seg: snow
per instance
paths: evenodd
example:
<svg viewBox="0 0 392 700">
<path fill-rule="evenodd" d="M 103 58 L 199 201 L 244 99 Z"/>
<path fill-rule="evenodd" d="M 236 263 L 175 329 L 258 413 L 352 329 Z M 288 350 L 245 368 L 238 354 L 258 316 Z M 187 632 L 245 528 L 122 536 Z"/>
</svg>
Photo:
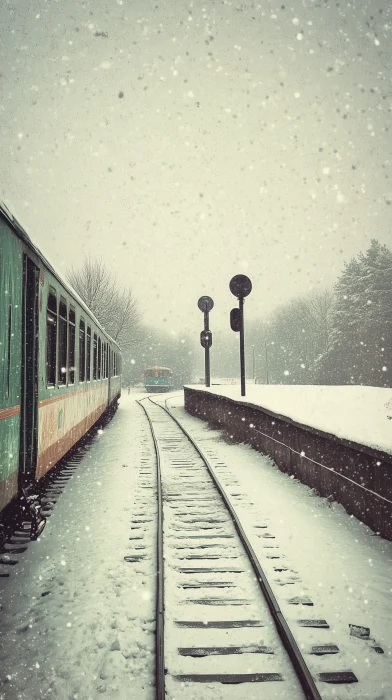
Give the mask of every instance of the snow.
<svg viewBox="0 0 392 700">
<path fill-rule="evenodd" d="M 260 385 L 246 384 L 246 397 L 240 397 L 240 387 L 217 386 L 209 387 L 194 386 L 190 388 L 228 397 L 236 401 L 246 403 L 264 408 L 297 423 L 310 426 L 319 430 L 349 441 L 391 454 L 392 454 L 392 389 L 366 386 L 273 385 Z"/>
<path fill-rule="evenodd" d="M 165 665 L 168 670 L 166 681 L 169 697 L 193 700 L 201 695 L 197 685 L 178 680 L 179 676 L 189 678 L 189 674 L 240 673 L 282 673 L 285 683 L 264 683 L 256 690 L 247 684 L 229 692 L 226 685 L 215 683 L 203 684 L 204 700 L 225 700 L 233 695 L 236 700 L 246 700 L 253 695 L 261 700 L 303 700 L 303 693 L 274 627 L 266 602 L 260 594 L 253 570 L 243 549 L 239 546 L 231 519 L 211 480 L 206 473 L 205 465 L 180 430 L 163 411 L 147 402 L 146 409 L 153 419 L 156 437 L 160 446 L 164 518 L 165 563 Z M 226 655 L 208 655 L 200 658 L 179 654 L 179 647 L 205 648 L 243 645 L 254 647 L 259 644 L 274 650 L 271 654 L 242 653 L 234 658 Z M 262 621 L 261 628 L 215 630 L 204 625 L 199 629 L 178 629 L 175 622 L 239 620 L 246 618 Z M 230 586 L 217 589 L 204 586 L 212 580 L 213 584 L 229 582 Z M 207 537 L 212 533 L 232 536 L 222 541 Z M 201 572 L 198 569 L 210 566 L 229 571 Z M 190 548 L 185 539 L 186 535 L 193 535 Z M 193 583 L 199 584 L 197 588 L 188 588 Z M 183 571 L 195 568 L 193 572 Z"/>
<path fill-rule="evenodd" d="M 390 700 L 392 688 L 392 565 L 392 543 L 376 537 L 372 531 L 346 512 L 342 506 L 319 497 L 307 486 L 279 471 L 271 459 L 256 452 L 250 446 L 229 444 L 223 440 L 220 433 L 184 411 L 182 397 L 168 401 L 170 406 L 194 439 L 198 441 L 222 483 L 261 562 L 284 614 L 290 625 L 303 618 L 326 619 L 330 626 L 328 630 L 314 629 L 301 635 L 302 628 L 294 628 L 302 650 L 306 652 L 312 644 L 336 643 L 341 653 L 333 657 L 318 657 L 321 671 L 342 668 L 353 670 L 360 683 L 347 686 L 338 686 L 339 692 L 322 686 L 322 698 L 357 698 L 361 700 Z M 370 627 L 370 640 L 362 640 L 349 636 L 349 623 Z M 314 603 L 313 607 L 287 605 L 287 598 L 308 595 Z M 277 561 L 289 570 L 278 574 L 273 570 Z M 376 644 L 381 645 L 385 654 L 379 654 L 372 648 Z M 265 531 L 273 537 L 265 539 Z M 279 560 L 268 557 L 279 556 Z"/>
<path fill-rule="evenodd" d="M 109 697 L 127 700 L 131 697 L 149 700 L 154 696 L 151 686 L 154 664 L 154 601 L 151 595 L 154 572 L 147 563 L 129 564 L 123 558 L 135 550 L 135 543 L 130 541 L 132 517 L 141 510 L 141 494 L 151 493 L 151 501 L 154 508 L 154 491 L 140 491 L 140 472 L 145 442 L 150 436 L 139 406 L 130 400 L 97 438 L 62 491 L 39 541 L 30 543 L 27 552 L 17 558 L 20 563 L 11 569 L 9 579 L 0 579 L 0 601 L 2 621 L 2 642 L 0 654 L 0 699 L 5 700 L 40 698 L 59 699 Z M 142 530 L 146 547 L 155 548 L 155 529 L 146 523 Z"/>
<path fill-rule="evenodd" d="M 0 648 L 0 700 L 115 698 L 121 700 L 152 700 L 154 694 L 155 511 L 155 459 L 149 427 L 143 412 L 134 399 L 147 395 L 133 393 L 123 396 L 116 417 L 98 434 L 69 480 L 64 483 L 40 541 L 30 543 L 15 567 L 6 567 L 11 577 L 0 579 L 0 605 L 2 620 L 2 644 Z M 392 571 L 392 544 L 376 536 L 338 505 L 317 497 L 311 489 L 280 472 L 271 460 L 246 446 L 226 443 L 220 433 L 184 412 L 182 395 L 153 395 L 161 403 L 168 397 L 176 415 L 202 446 L 237 510 L 284 613 L 293 625 L 301 618 L 325 618 L 331 626 L 326 630 L 295 628 L 306 655 L 311 643 L 337 642 L 340 655 L 309 658 L 319 670 L 352 669 L 360 681 L 349 686 L 322 685 L 322 700 L 390 700 L 392 685 Z M 176 683 L 168 677 L 169 700 L 200 697 L 244 699 L 265 697 L 266 688 L 229 686 L 209 687 Z M 168 500 L 164 506 L 178 532 L 167 543 L 185 546 L 184 552 L 193 552 L 197 541 L 186 538 L 186 521 L 196 517 L 194 501 L 187 508 Z M 197 646 L 202 643 L 198 629 L 173 632 L 168 620 L 167 659 L 175 659 L 179 671 L 184 667 L 182 657 L 175 658 L 176 646 Z M 209 596 L 209 589 L 181 591 L 173 585 L 165 591 L 167 609 L 188 608 L 185 599 Z M 272 631 L 267 626 L 258 630 L 257 637 L 246 629 L 234 631 L 239 644 L 270 643 Z M 193 668 L 220 670 L 222 658 L 192 659 Z M 370 627 L 370 641 L 349 636 L 349 623 Z M 197 604 L 188 611 L 190 619 L 211 619 L 210 608 Z M 227 597 L 252 597 L 253 581 L 243 579 L 239 595 L 227 589 Z M 315 606 L 288 605 L 287 598 L 303 594 L 311 597 Z M 166 557 L 178 567 L 183 551 L 170 546 Z M 247 668 L 244 654 L 231 659 L 233 672 Z M 215 608 L 216 619 L 227 619 L 228 609 L 223 606 Z M 145 555 L 145 559 L 134 563 L 124 562 L 124 556 Z M 239 605 L 232 610 L 242 619 L 247 609 Z M 232 540 L 227 539 L 227 563 L 233 563 L 230 558 Z M 283 562 L 288 571 L 275 572 L 276 563 Z M 383 647 L 384 654 L 375 653 L 372 640 Z M 219 630 L 222 645 L 227 644 L 226 630 Z M 189 584 L 201 577 L 189 574 Z M 272 694 L 285 684 L 275 683 Z M 206 502 L 206 512 L 216 508 Z M 192 476 L 197 489 L 198 472 Z M 218 582 L 228 574 L 216 574 Z"/>
</svg>

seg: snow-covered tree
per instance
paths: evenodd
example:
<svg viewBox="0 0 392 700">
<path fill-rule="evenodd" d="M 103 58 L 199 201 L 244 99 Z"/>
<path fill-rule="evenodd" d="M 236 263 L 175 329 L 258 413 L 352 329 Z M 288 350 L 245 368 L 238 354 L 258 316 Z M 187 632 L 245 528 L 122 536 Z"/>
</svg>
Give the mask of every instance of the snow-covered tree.
<svg viewBox="0 0 392 700">
<path fill-rule="evenodd" d="M 345 268 L 335 286 L 335 300 L 332 316 L 333 329 L 329 349 L 320 357 L 319 372 L 326 383 L 341 384 L 365 384 L 377 386 L 391 386 L 392 300 L 392 250 L 372 239 L 369 249 L 346 264 Z"/>
<path fill-rule="evenodd" d="M 331 323 L 331 314 L 333 302 L 333 293 L 329 290 L 323 290 L 304 297 L 294 299 L 277 309 L 266 322 L 253 323 L 250 330 L 251 343 L 255 345 L 256 374 L 259 382 L 266 383 L 307 384 L 315 382 L 315 373 L 316 359 L 328 348 L 332 328 Z"/>
</svg>

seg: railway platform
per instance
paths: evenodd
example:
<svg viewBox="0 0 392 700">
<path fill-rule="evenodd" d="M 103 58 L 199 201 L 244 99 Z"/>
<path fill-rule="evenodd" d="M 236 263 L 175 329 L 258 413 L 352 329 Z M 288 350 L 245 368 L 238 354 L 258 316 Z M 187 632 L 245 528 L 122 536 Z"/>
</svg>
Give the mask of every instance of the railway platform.
<svg viewBox="0 0 392 700">
<path fill-rule="evenodd" d="M 0 700 L 23 698 L 111 698 L 144 700 L 157 698 L 157 564 L 160 545 L 164 570 L 162 659 L 166 698 L 298 699 L 308 697 L 379 700 L 389 698 L 392 686 L 392 633 L 389 622 L 392 616 L 392 543 L 376 535 L 337 503 L 317 496 L 314 490 L 278 470 L 272 460 L 185 412 L 183 396 L 179 393 L 154 395 L 152 404 L 145 393 L 123 396 L 116 416 L 98 431 L 91 443 L 73 454 L 56 475 L 46 497 L 47 527 L 37 542 L 27 543 L 22 531 L 15 533 L 0 561 L 0 597 L 2 629 Z M 238 517 L 278 609 L 291 631 L 316 688 L 313 697 L 298 679 L 288 647 L 281 643 L 269 604 L 261 599 L 258 578 L 239 537 L 233 516 Z M 157 461 L 151 426 L 160 455 L 163 531 L 159 545 Z M 206 476 L 203 462 L 170 414 L 184 427 L 211 467 L 211 476 Z M 221 485 L 229 502 L 225 505 L 215 486 L 214 477 Z"/>
</svg>

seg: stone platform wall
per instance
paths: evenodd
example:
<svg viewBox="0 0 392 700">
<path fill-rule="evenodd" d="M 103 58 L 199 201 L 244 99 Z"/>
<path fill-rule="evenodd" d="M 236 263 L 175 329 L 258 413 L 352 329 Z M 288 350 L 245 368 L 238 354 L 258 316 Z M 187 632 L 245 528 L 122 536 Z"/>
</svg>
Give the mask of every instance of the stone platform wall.
<svg viewBox="0 0 392 700">
<path fill-rule="evenodd" d="M 207 421 L 216 427 L 222 428 L 235 438 L 252 445 L 258 451 L 268 455 L 275 461 L 280 470 L 294 476 L 302 482 L 314 488 L 322 496 L 332 498 L 343 505 L 348 513 L 353 515 L 383 537 L 392 540 L 392 456 L 295 422 L 260 407 L 226 398 L 206 391 L 184 387 L 186 410 L 191 414 Z"/>
</svg>

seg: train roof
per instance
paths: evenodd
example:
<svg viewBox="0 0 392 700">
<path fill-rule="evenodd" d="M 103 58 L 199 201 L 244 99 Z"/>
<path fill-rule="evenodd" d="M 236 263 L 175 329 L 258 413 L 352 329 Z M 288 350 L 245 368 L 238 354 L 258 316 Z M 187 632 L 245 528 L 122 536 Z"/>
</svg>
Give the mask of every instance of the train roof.
<svg viewBox="0 0 392 700">
<path fill-rule="evenodd" d="M 91 318 L 98 327 L 113 344 L 121 351 L 121 349 L 117 342 L 110 336 L 92 312 L 78 294 L 68 282 L 66 282 L 61 278 L 47 259 L 35 245 L 32 241 L 29 236 L 21 225 L 13 215 L 3 201 L 0 200 L 0 219 L 5 220 L 7 224 L 11 227 L 14 232 L 37 256 L 42 261 L 45 266 L 58 281 Z"/>
<path fill-rule="evenodd" d="M 154 370 L 162 370 L 173 371 L 169 368 L 165 367 L 156 365 L 156 366 L 149 367 L 145 368 L 144 372 L 145 371 Z"/>
</svg>

